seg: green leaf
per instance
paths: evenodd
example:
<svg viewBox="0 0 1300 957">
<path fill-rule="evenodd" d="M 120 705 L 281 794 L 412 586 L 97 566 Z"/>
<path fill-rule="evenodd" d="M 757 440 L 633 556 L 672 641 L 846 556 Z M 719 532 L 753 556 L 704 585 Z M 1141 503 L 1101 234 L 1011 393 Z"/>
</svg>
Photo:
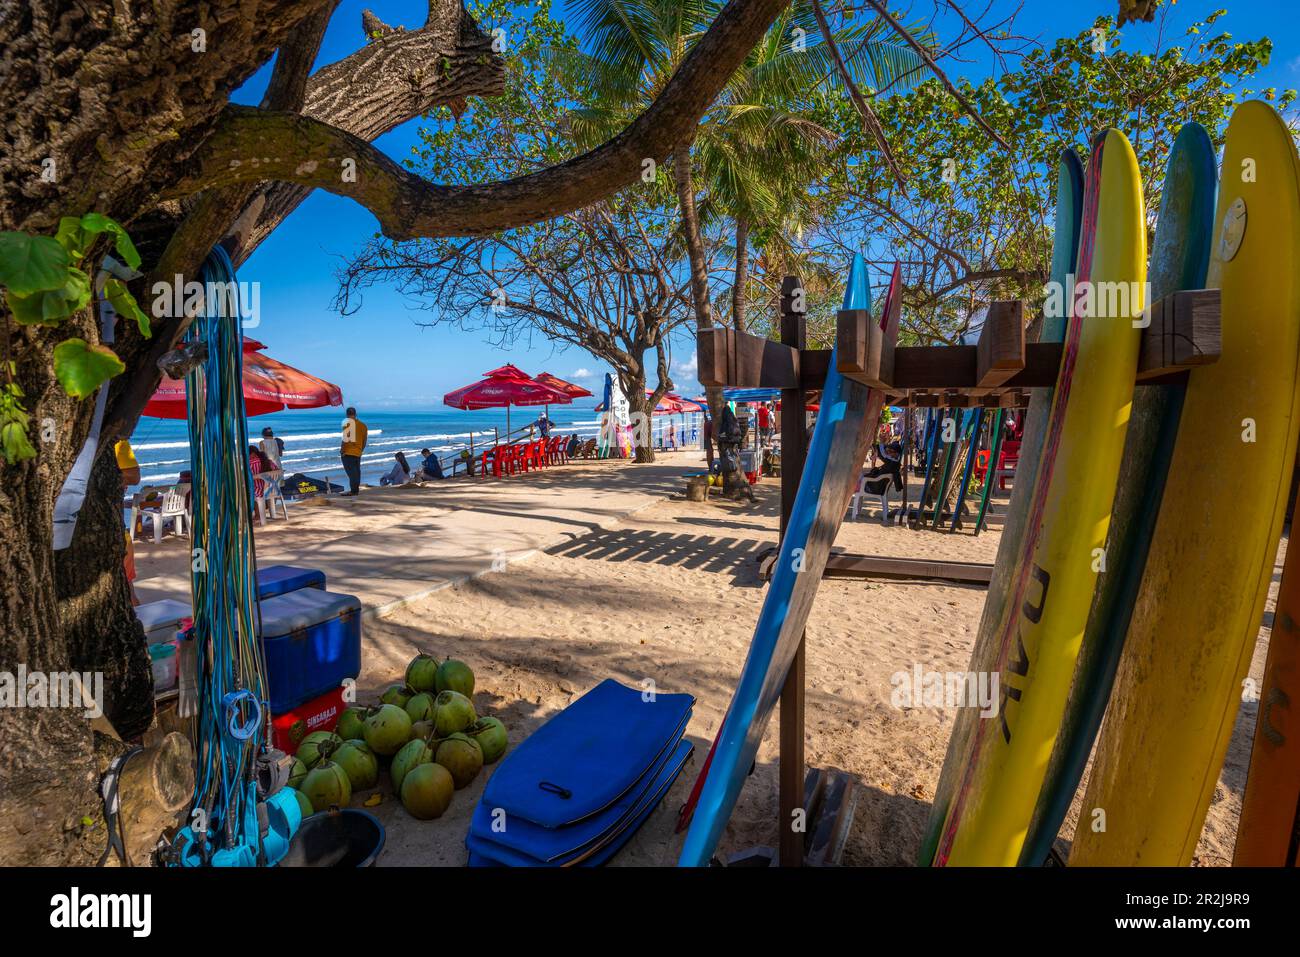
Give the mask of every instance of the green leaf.
<svg viewBox="0 0 1300 957">
<path fill-rule="evenodd" d="M 59 242 L 47 236 L 34 236 L 19 232 L 1 232 L 0 237 L 0 285 L 20 296 L 60 288 L 66 283 L 69 264 L 68 253 Z"/>
<path fill-rule="evenodd" d="M 79 262 L 85 255 L 94 238 L 83 226 L 80 217 L 62 217 L 55 238 L 67 251 L 70 261 Z"/>
<path fill-rule="evenodd" d="M 6 292 L 6 300 L 16 319 L 21 325 L 56 325 L 89 303 L 91 296 L 89 276 L 73 266 L 66 269 L 66 280 L 61 289 L 35 293 L 28 296 L 19 296 L 11 292 Z"/>
<path fill-rule="evenodd" d="M 151 336 L 150 321 L 148 315 L 141 310 L 137 302 L 124 283 L 114 277 L 105 281 L 104 290 L 105 295 L 118 314 L 134 319 L 141 334 L 147 338 Z"/>
<path fill-rule="evenodd" d="M 125 366 L 117 355 L 106 346 L 88 344 L 85 340 L 74 337 L 61 342 L 55 347 L 53 356 L 55 373 L 66 392 L 74 398 L 84 398 L 93 394 L 102 383 L 125 370 Z"/>
<path fill-rule="evenodd" d="M 73 262 L 82 260 L 98 235 L 106 232 L 113 236 L 115 250 L 124 263 L 132 269 L 138 269 L 141 259 L 133 243 L 122 226 L 104 214 L 92 212 L 79 217 L 62 217 L 55 239 L 66 248 Z"/>
<path fill-rule="evenodd" d="M 29 416 L 22 403 L 23 391 L 15 382 L 9 382 L 0 388 L 0 452 L 9 464 L 36 457 L 36 453 L 27 435 Z M 14 374 L 14 364 L 9 362 L 9 375 Z"/>
<path fill-rule="evenodd" d="M 8 463 L 15 463 L 36 457 L 36 452 L 27 435 L 25 422 L 10 421 L 0 420 L 0 452 Z"/>
</svg>

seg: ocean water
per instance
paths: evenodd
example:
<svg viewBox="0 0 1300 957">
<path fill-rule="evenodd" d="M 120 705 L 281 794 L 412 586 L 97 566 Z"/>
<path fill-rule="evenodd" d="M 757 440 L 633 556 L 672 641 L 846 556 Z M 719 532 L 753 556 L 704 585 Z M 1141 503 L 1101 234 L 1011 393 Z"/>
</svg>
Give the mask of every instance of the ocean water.
<svg viewBox="0 0 1300 957">
<path fill-rule="evenodd" d="M 504 409 L 462 411 L 447 407 L 393 411 L 372 411 L 358 407 L 358 418 L 368 426 L 368 442 L 361 464 L 362 482 L 374 484 L 393 467 L 395 452 L 404 452 L 413 468 L 418 466 L 419 450 L 426 447 L 445 457 L 468 445 L 472 438 L 476 451 L 494 444 L 494 427 L 504 436 L 507 422 Z M 298 471 L 317 478 L 329 473 L 333 483 L 345 484 L 339 453 L 343 408 L 330 408 L 279 412 L 250 418 L 247 423 L 250 442 L 260 441 L 262 428 L 270 426 L 285 445 L 283 464 L 287 475 Z M 140 465 L 142 485 L 174 482 L 182 470 L 189 468 L 189 440 L 186 420 L 141 418 L 130 440 Z M 577 434 L 583 439 L 598 436 L 602 413 L 595 411 L 596 398 L 582 398 L 569 405 L 550 406 L 552 433 Z M 510 426 L 516 430 L 538 418 L 542 407 L 517 407 L 510 410 Z M 682 417 L 674 416 L 678 429 L 682 428 Z"/>
</svg>

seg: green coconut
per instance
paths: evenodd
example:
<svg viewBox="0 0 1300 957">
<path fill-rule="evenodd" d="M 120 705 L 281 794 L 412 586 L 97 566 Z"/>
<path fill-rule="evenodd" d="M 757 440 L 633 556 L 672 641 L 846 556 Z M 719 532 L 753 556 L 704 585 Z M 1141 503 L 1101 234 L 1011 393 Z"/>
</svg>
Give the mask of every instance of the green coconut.
<svg viewBox="0 0 1300 957">
<path fill-rule="evenodd" d="M 429 720 L 433 717 L 435 696 L 426 692 L 421 692 L 408 700 L 405 709 L 413 722 Z"/>
<path fill-rule="evenodd" d="M 484 761 L 484 755 L 478 744 L 471 738 L 463 733 L 453 734 L 439 743 L 434 759 L 436 763 L 446 768 L 451 775 L 456 789 L 460 789 L 469 785 L 482 769 Z"/>
<path fill-rule="evenodd" d="M 367 709 L 360 707 L 349 707 L 342 712 L 335 730 L 336 734 L 344 740 L 360 739 L 363 735 L 364 722 L 367 716 Z"/>
<path fill-rule="evenodd" d="M 305 819 L 316 812 L 309 798 L 301 791 L 294 791 L 295 795 L 297 799 L 303 819 Z"/>
<path fill-rule="evenodd" d="M 440 817 L 450 805 L 454 791 L 454 782 L 449 772 L 441 765 L 434 763 L 426 763 L 413 768 L 404 778 L 400 793 L 402 804 L 410 814 L 418 819 L 427 820 Z"/>
<path fill-rule="evenodd" d="M 475 722 L 465 733 L 479 745 L 483 755 L 484 764 L 493 764 L 506 752 L 508 744 L 507 731 L 503 723 L 495 717 L 484 717 Z"/>
<path fill-rule="evenodd" d="M 434 724 L 437 736 L 442 738 L 464 730 L 472 725 L 477 717 L 471 702 L 464 694 L 449 690 L 440 693 L 435 700 Z"/>
<path fill-rule="evenodd" d="M 420 765 L 434 762 L 433 749 L 424 740 L 411 740 L 401 748 L 393 758 L 390 768 L 390 776 L 394 792 L 400 794 L 404 777 L 414 768 Z"/>
<path fill-rule="evenodd" d="M 469 666 L 461 661 L 449 658 L 438 666 L 436 677 L 436 688 L 437 692 L 450 691 L 455 691 L 468 698 L 472 696 L 475 685 L 475 677 Z"/>
<path fill-rule="evenodd" d="M 389 687 L 381 694 L 380 699 L 381 704 L 390 704 L 395 705 L 400 708 L 404 708 L 412 695 L 412 691 L 403 684 L 394 684 Z"/>
<path fill-rule="evenodd" d="M 330 755 L 330 760 L 342 767 L 347 774 L 353 791 L 365 790 L 375 786 L 378 775 L 378 760 L 364 740 L 354 739 L 346 742 Z"/>
<path fill-rule="evenodd" d="M 310 771 L 302 786 L 301 791 L 310 801 L 315 812 L 322 812 L 333 806 L 344 807 L 350 803 L 352 790 L 348 775 L 340 765 L 326 758 Z"/>
<path fill-rule="evenodd" d="M 332 732 L 323 731 L 310 733 L 303 740 L 297 749 L 296 756 L 310 770 L 316 767 L 322 759 L 326 757 L 343 744 L 343 739 Z"/>
<path fill-rule="evenodd" d="M 375 754 L 386 756 L 394 755 L 410 737 L 411 719 L 402 708 L 392 704 L 384 704 L 370 714 L 365 721 L 363 734 L 365 742 Z"/>
<path fill-rule="evenodd" d="M 405 675 L 406 685 L 418 692 L 436 692 L 435 684 L 439 665 L 435 657 L 422 651 L 408 665 Z"/>
<path fill-rule="evenodd" d="M 289 787 L 296 789 L 300 787 L 302 782 L 306 777 L 309 769 L 305 763 L 300 758 L 295 756 L 290 775 L 287 783 Z"/>
</svg>

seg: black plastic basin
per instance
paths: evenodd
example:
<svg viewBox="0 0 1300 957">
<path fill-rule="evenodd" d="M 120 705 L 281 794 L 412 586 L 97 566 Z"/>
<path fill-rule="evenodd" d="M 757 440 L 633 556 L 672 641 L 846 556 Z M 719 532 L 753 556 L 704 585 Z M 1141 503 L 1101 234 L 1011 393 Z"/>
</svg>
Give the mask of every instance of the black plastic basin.
<svg viewBox="0 0 1300 957">
<path fill-rule="evenodd" d="M 369 813 L 355 809 L 339 809 L 315 814 L 303 820 L 279 866 L 284 867 L 367 867 L 373 865 L 385 845 L 385 830 L 381 823 Z"/>
</svg>

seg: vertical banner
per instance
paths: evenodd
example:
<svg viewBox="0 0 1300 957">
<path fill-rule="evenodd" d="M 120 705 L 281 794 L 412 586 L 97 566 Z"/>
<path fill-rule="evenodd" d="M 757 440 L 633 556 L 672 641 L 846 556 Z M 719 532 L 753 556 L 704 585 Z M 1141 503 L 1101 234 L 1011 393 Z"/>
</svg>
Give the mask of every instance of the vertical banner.
<svg viewBox="0 0 1300 957">
<path fill-rule="evenodd" d="M 603 406 L 605 410 L 602 416 L 599 444 L 599 454 L 601 458 L 618 457 L 629 457 L 631 453 L 631 430 L 629 402 L 618 382 L 612 374 L 606 373 Z"/>
</svg>

